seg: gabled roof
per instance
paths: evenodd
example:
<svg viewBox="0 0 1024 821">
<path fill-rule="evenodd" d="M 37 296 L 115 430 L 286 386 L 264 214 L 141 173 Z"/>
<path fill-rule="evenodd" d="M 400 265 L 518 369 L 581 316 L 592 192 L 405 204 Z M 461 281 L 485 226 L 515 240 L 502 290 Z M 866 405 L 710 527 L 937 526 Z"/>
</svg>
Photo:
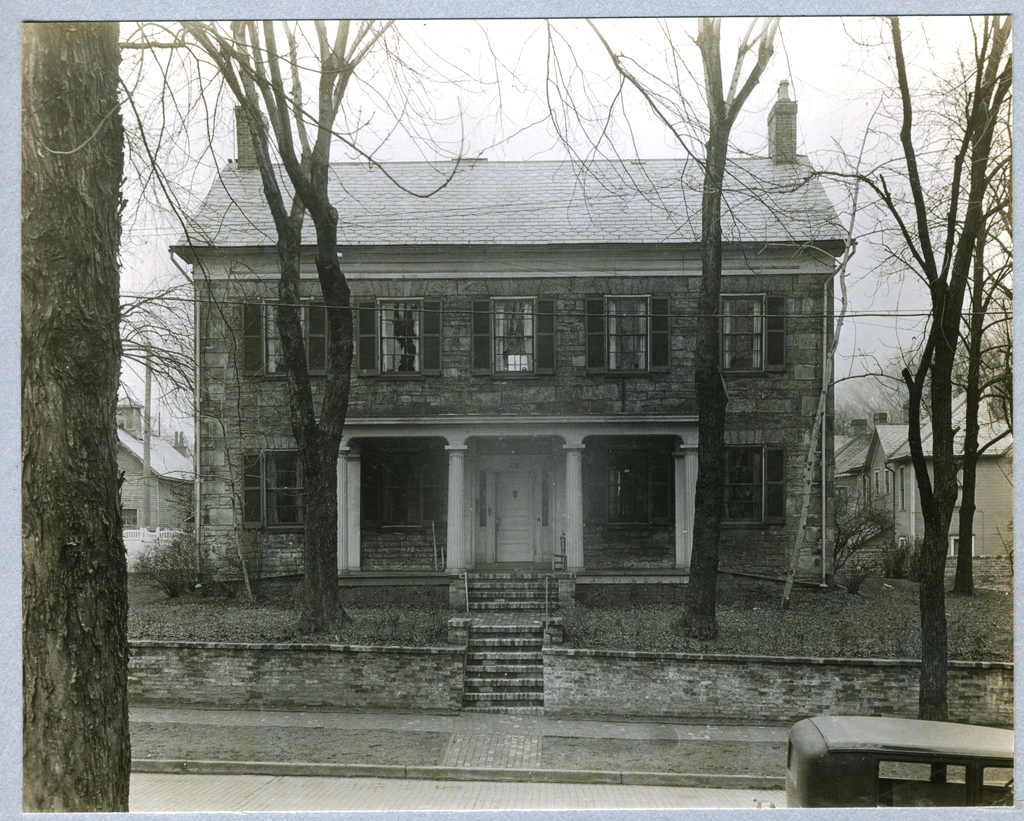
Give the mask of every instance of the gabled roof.
<svg viewBox="0 0 1024 821">
<path fill-rule="evenodd" d="M 628 162 L 593 161 L 585 171 L 567 161 L 496 162 L 476 160 L 455 163 L 337 163 L 330 169 L 329 194 L 339 213 L 340 246 L 522 244 L 697 243 L 700 237 L 702 172 L 695 161 L 671 159 Z M 791 164 L 777 164 L 766 158 L 731 159 L 725 181 L 722 217 L 725 242 L 794 243 L 841 241 L 845 236 L 826 192 L 805 158 Z M 273 246 L 276 235 L 257 170 L 230 164 L 218 177 L 190 224 L 189 233 L 172 250 L 185 256 L 191 247 Z M 430 197 L 413 196 L 394 183 L 422 195 L 444 186 Z M 312 243 L 310 228 L 305 241 Z"/>
<path fill-rule="evenodd" d="M 995 445 L 984 452 L 988 456 L 998 456 L 1012 454 L 1013 436 L 1005 421 L 992 415 L 988 403 L 982 402 L 979 414 L 979 444 L 983 446 L 1001 434 L 1005 434 Z M 954 441 L 954 453 L 962 454 L 965 429 L 966 407 L 966 398 L 960 395 L 954 402 L 952 410 L 953 426 L 958 429 Z M 931 420 L 924 420 L 921 427 L 922 446 L 925 457 L 930 458 L 933 454 L 933 433 Z M 908 425 L 902 425 L 903 433 L 903 440 L 898 448 L 892 452 L 886 451 L 892 461 L 910 460 L 911 456 L 907 434 Z"/>
<path fill-rule="evenodd" d="M 835 471 L 837 476 L 847 474 L 860 472 L 864 469 L 872 440 L 873 435 L 869 433 L 863 433 L 848 437 L 837 438 L 835 448 Z"/>
<path fill-rule="evenodd" d="M 150 440 L 150 464 L 153 474 L 160 477 L 181 481 L 192 481 L 194 474 L 193 461 L 176 450 L 171 443 L 153 435 Z M 118 428 L 119 444 L 127 450 L 142 463 L 144 457 L 144 443 L 137 439 L 122 428 Z"/>
</svg>

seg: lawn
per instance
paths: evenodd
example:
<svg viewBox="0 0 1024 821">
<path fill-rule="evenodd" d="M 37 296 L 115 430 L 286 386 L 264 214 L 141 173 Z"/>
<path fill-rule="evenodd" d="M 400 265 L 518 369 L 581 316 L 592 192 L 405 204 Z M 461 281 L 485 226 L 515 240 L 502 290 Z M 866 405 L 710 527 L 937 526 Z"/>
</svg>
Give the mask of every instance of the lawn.
<svg viewBox="0 0 1024 821">
<path fill-rule="evenodd" d="M 563 611 L 567 644 L 572 647 L 671 652 L 696 652 L 750 655 L 867 658 L 918 658 L 920 641 L 917 586 L 905 581 L 870 579 L 856 596 L 837 590 L 797 587 L 788 611 L 781 608 L 781 587 L 773 583 L 723 583 L 717 613 L 719 638 L 707 643 L 684 638 L 677 629 L 679 606 L 647 605 L 604 607 L 576 606 Z M 132 578 L 129 587 L 129 638 L 134 639 L 231 642 L 326 642 L 352 644 L 438 646 L 446 644 L 448 608 L 437 604 L 392 601 L 373 607 L 346 607 L 352 622 L 327 635 L 301 636 L 295 631 L 296 613 L 288 599 L 247 603 L 235 598 L 189 594 L 170 599 Z M 1012 661 L 1012 595 L 980 588 L 970 597 L 946 595 L 950 659 Z"/>
</svg>

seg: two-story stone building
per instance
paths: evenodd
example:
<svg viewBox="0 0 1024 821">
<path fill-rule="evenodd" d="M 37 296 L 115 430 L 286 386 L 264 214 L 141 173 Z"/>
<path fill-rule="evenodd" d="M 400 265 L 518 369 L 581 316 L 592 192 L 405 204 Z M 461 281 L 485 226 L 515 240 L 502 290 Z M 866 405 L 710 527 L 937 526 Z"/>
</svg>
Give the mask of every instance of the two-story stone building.
<svg viewBox="0 0 1024 821">
<path fill-rule="evenodd" d="M 338 464 L 338 558 L 342 577 L 425 576 L 491 567 L 551 566 L 564 553 L 566 570 L 580 578 L 685 579 L 690 560 L 699 402 L 692 377 L 699 282 L 702 169 L 691 158 L 618 163 L 506 162 L 335 164 L 331 171 L 331 198 L 338 210 L 342 265 L 353 294 L 356 344 L 349 409 Z M 805 158 L 796 155 L 796 105 L 783 90 L 769 120 L 770 156 L 730 161 L 723 204 L 725 262 L 721 308 L 721 360 L 728 394 L 726 518 L 721 566 L 738 571 L 779 575 L 797 530 L 800 485 L 831 327 L 831 276 L 844 239 L 832 206 Z M 239 159 L 224 169 L 196 217 L 189 241 L 171 250 L 193 266 L 198 304 L 200 537 L 210 551 L 241 526 L 258 530 L 266 571 L 299 572 L 303 511 L 302 476 L 291 434 L 275 324 L 275 234 L 246 138 L 240 138 Z M 322 372 L 326 355 L 325 320 L 310 246 L 303 268 L 304 317 L 310 372 Z M 455 171 L 452 181 L 433 196 L 417 199 L 395 185 L 426 193 Z M 819 526 L 827 493 L 816 494 L 811 518 Z M 807 574 L 821 573 L 820 554 L 804 563 Z"/>
</svg>

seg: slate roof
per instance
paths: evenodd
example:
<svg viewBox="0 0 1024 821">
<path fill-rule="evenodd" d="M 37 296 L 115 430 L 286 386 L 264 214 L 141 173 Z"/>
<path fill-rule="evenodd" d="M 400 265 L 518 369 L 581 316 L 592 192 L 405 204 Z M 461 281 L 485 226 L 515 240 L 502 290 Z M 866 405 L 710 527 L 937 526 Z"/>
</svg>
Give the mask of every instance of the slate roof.
<svg viewBox="0 0 1024 821">
<path fill-rule="evenodd" d="M 455 163 L 338 163 L 331 167 L 329 196 L 339 211 L 339 239 L 342 246 L 484 244 L 691 243 L 699 241 L 702 173 L 693 160 L 598 161 L 589 165 L 586 174 L 569 162 L 541 161 L 494 162 L 478 160 Z M 828 196 L 805 158 L 793 164 L 776 164 L 766 157 L 730 160 L 723 196 L 723 237 L 725 241 L 802 243 L 843 239 L 844 234 Z M 243 247 L 273 245 L 275 233 L 257 170 L 231 164 L 222 171 L 191 223 L 190 238 L 192 246 Z M 421 195 L 437 189 L 454 170 L 454 178 L 431 197 L 410 196 L 391 180 Z M 185 252 L 184 236 L 173 250 Z"/>
<path fill-rule="evenodd" d="M 150 441 L 150 466 L 155 476 L 181 481 L 192 481 L 194 474 L 193 461 L 175 449 L 171 443 L 153 435 Z M 142 463 L 144 456 L 144 444 L 122 428 L 118 428 L 119 444 L 127 450 Z"/>
</svg>

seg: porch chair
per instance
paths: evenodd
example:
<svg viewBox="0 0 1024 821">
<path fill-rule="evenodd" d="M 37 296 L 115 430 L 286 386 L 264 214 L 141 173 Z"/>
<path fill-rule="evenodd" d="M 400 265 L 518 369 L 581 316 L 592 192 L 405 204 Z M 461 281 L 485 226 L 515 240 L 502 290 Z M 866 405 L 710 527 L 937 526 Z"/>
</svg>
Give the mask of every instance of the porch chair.
<svg viewBox="0 0 1024 821">
<path fill-rule="evenodd" d="M 564 571 L 567 565 L 566 546 L 566 537 L 564 531 L 559 538 L 559 547 L 552 553 L 552 572 Z"/>
</svg>

